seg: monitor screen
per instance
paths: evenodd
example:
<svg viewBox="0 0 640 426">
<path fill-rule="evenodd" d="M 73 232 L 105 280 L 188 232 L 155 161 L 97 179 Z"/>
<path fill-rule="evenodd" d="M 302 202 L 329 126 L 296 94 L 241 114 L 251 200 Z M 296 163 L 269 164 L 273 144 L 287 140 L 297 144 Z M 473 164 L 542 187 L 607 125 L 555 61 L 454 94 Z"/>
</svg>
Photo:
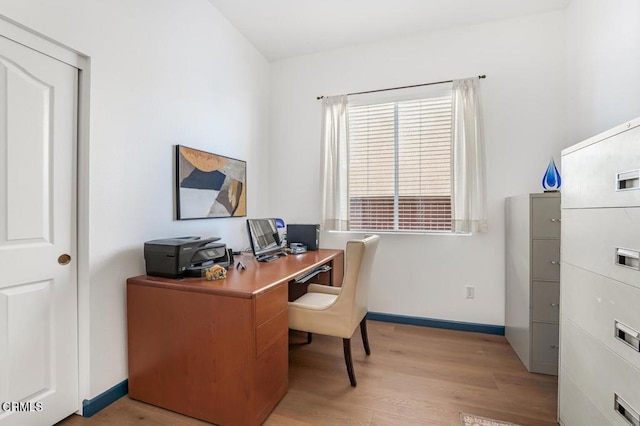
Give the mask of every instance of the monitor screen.
<svg viewBox="0 0 640 426">
<path fill-rule="evenodd" d="M 275 219 L 271 218 L 265 219 L 247 219 L 247 227 L 251 246 L 254 256 L 259 256 L 281 250 L 281 242 L 279 237 Z"/>
</svg>

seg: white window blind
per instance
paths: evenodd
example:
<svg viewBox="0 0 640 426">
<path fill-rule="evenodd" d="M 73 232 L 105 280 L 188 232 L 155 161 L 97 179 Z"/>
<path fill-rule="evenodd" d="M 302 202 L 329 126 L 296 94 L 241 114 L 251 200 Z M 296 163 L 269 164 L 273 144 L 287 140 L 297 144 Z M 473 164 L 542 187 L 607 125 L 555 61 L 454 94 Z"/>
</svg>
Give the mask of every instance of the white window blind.
<svg viewBox="0 0 640 426">
<path fill-rule="evenodd" d="M 452 98 L 450 91 L 435 96 L 418 99 L 362 105 L 350 105 L 348 110 L 349 132 L 349 217 L 351 230 L 422 231 L 451 231 L 451 178 Z"/>
</svg>

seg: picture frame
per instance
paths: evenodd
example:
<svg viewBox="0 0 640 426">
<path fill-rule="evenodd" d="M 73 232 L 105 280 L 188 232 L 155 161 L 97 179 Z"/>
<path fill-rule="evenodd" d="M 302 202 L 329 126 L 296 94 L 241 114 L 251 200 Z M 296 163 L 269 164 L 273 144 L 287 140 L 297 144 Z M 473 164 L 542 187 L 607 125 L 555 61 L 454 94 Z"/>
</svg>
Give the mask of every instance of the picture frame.
<svg viewBox="0 0 640 426">
<path fill-rule="evenodd" d="M 176 216 L 178 220 L 235 217 L 246 217 L 246 161 L 211 153 L 182 145 L 175 145 L 175 152 L 176 168 L 175 172 L 176 196 Z"/>
</svg>

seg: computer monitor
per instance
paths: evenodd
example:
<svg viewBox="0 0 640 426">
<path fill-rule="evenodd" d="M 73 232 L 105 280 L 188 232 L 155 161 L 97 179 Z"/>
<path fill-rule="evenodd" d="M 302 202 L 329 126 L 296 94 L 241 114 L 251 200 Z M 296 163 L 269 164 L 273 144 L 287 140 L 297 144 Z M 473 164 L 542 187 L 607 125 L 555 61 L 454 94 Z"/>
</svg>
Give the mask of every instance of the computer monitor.
<svg viewBox="0 0 640 426">
<path fill-rule="evenodd" d="M 271 218 L 266 218 L 264 219 L 247 219 L 247 227 L 251 248 L 254 255 L 259 261 L 261 257 L 263 257 L 275 254 L 282 250 L 280 238 L 279 237 L 275 219 Z"/>
</svg>

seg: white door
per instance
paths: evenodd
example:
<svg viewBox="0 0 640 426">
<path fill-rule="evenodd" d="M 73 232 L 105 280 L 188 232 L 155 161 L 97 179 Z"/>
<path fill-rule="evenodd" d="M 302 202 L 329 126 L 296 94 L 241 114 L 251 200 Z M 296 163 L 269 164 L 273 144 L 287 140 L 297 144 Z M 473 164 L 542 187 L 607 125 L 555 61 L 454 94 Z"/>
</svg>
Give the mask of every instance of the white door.
<svg viewBox="0 0 640 426">
<path fill-rule="evenodd" d="M 78 72 L 75 68 L 0 36 L 0 425 L 48 425 L 56 422 L 78 410 L 77 272 L 76 261 L 75 159 Z"/>
</svg>

